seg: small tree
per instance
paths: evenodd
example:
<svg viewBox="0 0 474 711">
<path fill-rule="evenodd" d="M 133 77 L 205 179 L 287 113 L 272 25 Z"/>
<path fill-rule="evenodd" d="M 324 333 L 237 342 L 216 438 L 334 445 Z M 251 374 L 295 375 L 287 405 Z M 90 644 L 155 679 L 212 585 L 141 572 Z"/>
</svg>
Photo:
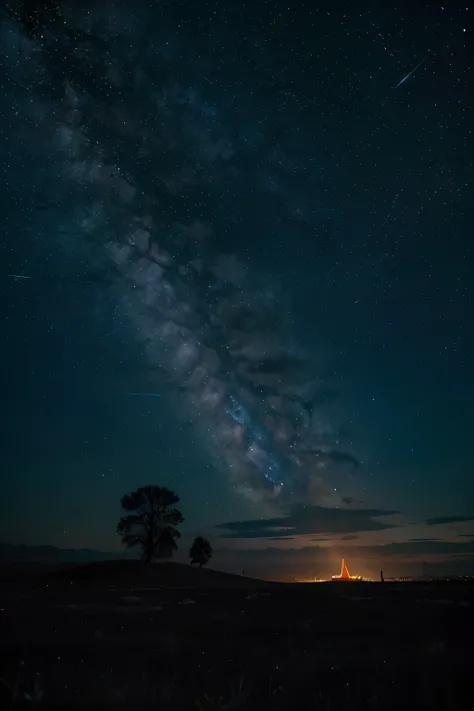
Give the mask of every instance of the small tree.
<svg viewBox="0 0 474 711">
<path fill-rule="evenodd" d="M 212 548 L 208 540 L 200 536 L 195 538 L 190 550 L 191 565 L 198 564 L 200 568 L 208 562 L 212 556 Z"/>
<path fill-rule="evenodd" d="M 172 507 L 179 502 L 179 498 L 170 488 L 148 485 L 123 496 L 121 500 L 121 506 L 125 511 L 134 512 L 120 518 L 117 527 L 117 532 L 121 537 L 123 543 L 128 547 L 140 546 L 142 553 L 142 560 L 149 563 L 158 558 L 169 558 L 177 548 L 176 540 L 180 538 L 180 534 L 176 527 L 184 521 L 182 513 L 177 509 Z"/>
</svg>

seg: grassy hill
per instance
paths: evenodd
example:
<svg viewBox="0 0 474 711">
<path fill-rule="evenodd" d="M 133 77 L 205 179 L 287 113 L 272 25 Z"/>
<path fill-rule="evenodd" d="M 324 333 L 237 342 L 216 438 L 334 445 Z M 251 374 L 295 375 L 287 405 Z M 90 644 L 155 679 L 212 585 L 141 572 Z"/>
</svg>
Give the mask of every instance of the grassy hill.
<svg viewBox="0 0 474 711">
<path fill-rule="evenodd" d="M 68 581 L 88 583 L 98 583 L 110 585 L 126 585 L 131 583 L 135 586 L 184 588 L 207 587 L 258 587 L 273 585 L 267 581 L 263 581 L 206 568 L 201 569 L 188 565 L 172 562 L 155 563 L 150 565 L 140 561 L 122 560 L 100 561 L 48 570 L 48 577 L 57 580 L 63 579 Z"/>
</svg>

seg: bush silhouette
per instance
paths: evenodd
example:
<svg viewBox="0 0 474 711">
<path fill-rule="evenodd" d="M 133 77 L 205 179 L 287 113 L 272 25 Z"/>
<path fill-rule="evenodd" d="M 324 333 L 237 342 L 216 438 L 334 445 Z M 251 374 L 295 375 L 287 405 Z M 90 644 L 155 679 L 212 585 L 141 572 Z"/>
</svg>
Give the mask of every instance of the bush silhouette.
<svg viewBox="0 0 474 711">
<path fill-rule="evenodd" d="M 196 564 L 200 567 L 208 563 L 208 562 L 212 556 L 212 548 L 208 540 L 200 536 L 195 538 L 190 550 L 191 565 Z"/>
</svg>

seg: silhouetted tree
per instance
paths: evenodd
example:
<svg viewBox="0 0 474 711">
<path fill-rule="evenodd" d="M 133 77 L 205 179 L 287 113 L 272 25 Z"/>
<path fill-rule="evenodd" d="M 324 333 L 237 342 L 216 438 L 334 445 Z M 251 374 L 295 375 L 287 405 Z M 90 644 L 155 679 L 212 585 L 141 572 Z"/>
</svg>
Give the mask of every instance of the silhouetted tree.
<svg viewBox="0 0 474 711">
<path fill-rule="evenodd" d="M 152 562 L 154 558 L 169 558 L 177 548 L 176 540 L 181 536 L 176 527 L 184 521 L 182 513 L 177 509 L 172 507 L 179 502 L 179 498 L 170 488 L 148 485 L 123 496 L 121 500 L 121 506 L 125 511 L 134 512 L 120 518 L 117 527 L 117 532 L 121 537 L 123 543 L 128 547 L 140 546 L 142 553 L 142 560 L 148 563 Z"/>
<path fill-rule="evenodd" d="M 208 562 L 212 556 L 212 548 L 208 540 L 200 536 L 195 538 L 190 550 L 191 565 L 198 564 L 200 568 Z"/>
</svg>

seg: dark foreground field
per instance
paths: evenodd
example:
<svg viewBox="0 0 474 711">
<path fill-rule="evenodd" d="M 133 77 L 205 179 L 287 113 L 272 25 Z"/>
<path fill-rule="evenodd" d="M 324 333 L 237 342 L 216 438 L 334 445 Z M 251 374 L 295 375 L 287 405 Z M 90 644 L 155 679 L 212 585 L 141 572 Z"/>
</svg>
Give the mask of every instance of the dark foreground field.
<svg viewBox="0 0 474 711">
<path fill-rule="evenodd" d="M 137 564 L 101 564 L 76 570 L 30 572 L 26 569 L 0 571 L 1 708 L 168 709 L 254 709 L 260 711 L 268 709 L 470 709 L 474 695 L 472 630 L 474 594 L 472 586 L 448 584 L 341 583 L 294 585 L 266 585 L 207 571 L 191 571 L 186 567 L 168 565 L 150 573 Z"/>
</svg>

